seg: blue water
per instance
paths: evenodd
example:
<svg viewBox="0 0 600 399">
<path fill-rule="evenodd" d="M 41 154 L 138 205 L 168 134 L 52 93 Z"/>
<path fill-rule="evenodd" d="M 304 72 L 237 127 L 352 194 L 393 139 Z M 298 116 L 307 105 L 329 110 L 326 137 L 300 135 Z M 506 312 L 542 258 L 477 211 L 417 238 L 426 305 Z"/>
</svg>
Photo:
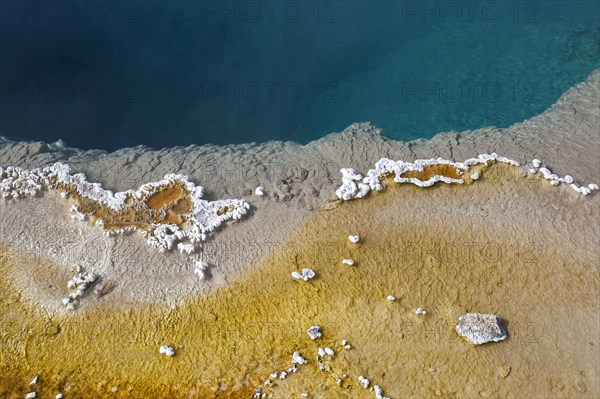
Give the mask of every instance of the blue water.
<svg viewBox="0 0 600 399">
<path fill-rule="evenodd" d="M 0 133 L 14 140 L 63 140 L 72 147 L 113 149 L 141 144 L 158 148 L 188 144 L 259 142 L 275 139 L 307 142 L 339 130 L 356 121 L 370 121 L 384 129 L 384 134 L 399 139 L 429 138 L 439 131 L 472 129 L 493 125 L 503 128 L 542 112 L 564 92 L 600 66 L 600 1 L 294 1 L 280 2 L 258 1 L 83 1 L 0 1 Z"/>
</svg>

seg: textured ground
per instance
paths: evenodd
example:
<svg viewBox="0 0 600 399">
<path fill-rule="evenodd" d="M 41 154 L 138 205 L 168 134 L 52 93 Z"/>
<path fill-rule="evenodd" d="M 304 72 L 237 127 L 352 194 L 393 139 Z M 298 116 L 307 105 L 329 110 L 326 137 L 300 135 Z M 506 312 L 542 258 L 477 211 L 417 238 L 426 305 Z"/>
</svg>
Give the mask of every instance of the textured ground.
<svg viewBox="0 0 600 399">
<path fill-rule="evenodd" d="M 189 147 L 155 151 L 145 148 L 126 149 L 115 153 L 52 151 L 43 143 L 2 143 L 0 165 L 35 167 L 61 160 L 112 190 L 125 190 L 174 172 L 186 174 L 206 188 L 209 199 L 247 198 L 255 207 L 249 219 L 225 227 L 205 246 L 205 256 L 213 265 L 209 281 L 199 281 L 188 258 L 178 254 L 161 254 L 147 247 L 140 234 L 106 237 L 97 228 L 69 219 L 66 203 L 55 194 L 0 204 L 2 347 L 0 388 L 21 398 L 29 380 L 40 370 L 46 395 L 64 388 L 80 397 L 167 395 L 170 388 L 172 397 L 246 397 L 274 371 L 289 367 L 292 352 L 299 349 L 311 363 L 269 391 L 276 397 L 299 397 L 299 392 L 311 392 L 313 397 L 374 397 L 357 386 L 356 375 L 365 375 L 384 388 L 388 397 L 506 397 L 596 397 L 600 395 L 598 354 L 600 350 L 598 248 L 599 195 L 583 197 L 566 187 L 551 187 L 544 181 L 520 177 L 516 170 L 503 166 L 491 168 L 481 181 L 469 186 L 441 186 L 426 190 L 404 185 L 336 208 L 329 202 L 340 183 L 339 167 L 351 166 L 364 173 L 381 157 L 406 160 L 439 157 L 460 161 L 480 153 L 493 152 L 524 162 L 539 157 L 560 175 L 570 174 L 581 183 L 600 182 L 600 74 L 599 70 L 585 82 L 570 90 L 546 113 L 510 128 L 441 134 L 432 139 L 406 143 L 389 140 L 369 125 L 358 124 L 305 146 L 278 142 L 222 147 Z M 495 313 L 507 321 L 509 340 L 474 349 L 451 331 L 459 315 L 467 311 Z M 115 290 L 102 298 L 85 297 L 80 311 L 67 314 L 59 299 L 65 296 L 72 262 L 117 283 Z M 326 343 L 340 352 L 331 363 L 334 373 L 349 375 L 341 389 L 332 377 L 316 368 L 316 346 L 303 331 L 312 324 L 323 325 Z M 311 266 L 319 273 L 317 279 L 303 285 L 290 279 L 290 271 Z M 157 353 L 159 344 L 174 345 L 181 354 L 170 360 Z M 348 246 L 346 235 L 359 232 L 366 240 L 360 247 Z M 260 198 L 250 194 L 257 185 L 265 186 L 269 195 Z M 340 259 L 353 256 L 359 263 L 356 268 L 340 265 Z M 341 338 L 354 345 L 350 352 L 339 348 Z M 413 311 L 422 306 L 430 313 L 419 319 Z M 393 304 L 384 299 L 390 293 L 400 298 Z"/>
</svg>

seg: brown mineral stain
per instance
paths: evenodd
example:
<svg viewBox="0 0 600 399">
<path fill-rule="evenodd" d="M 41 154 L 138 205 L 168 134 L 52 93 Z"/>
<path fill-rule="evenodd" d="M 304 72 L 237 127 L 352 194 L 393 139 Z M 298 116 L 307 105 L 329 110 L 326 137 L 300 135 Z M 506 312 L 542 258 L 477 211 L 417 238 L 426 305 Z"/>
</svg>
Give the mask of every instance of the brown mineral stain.
<svg viewBox="0 0 600 399">
<path fill-rule="evenodd" d="M 405 178 L 415 178 L 422 181 L 426 181 L 435 176 L 443 176 L 455 179 L 461 179 L 461 175 L 458 174 L 458 170 L 454 166 L 445 164 L 439 164 L 435 165 L 428 165 L 424 166 L 422 171 L 408 171 L 403 173 L 400 177 Z"/>
<path fill-rule="evenodd" d="M 166 185 L 158 188 L 146 198 L 137 199 L 128 193 L 123 209 L 115 210 L 94 200 L 79 195 L 76 191 L 74 185 L 59 184 L 57 188 L 68 192 L 83 214 L 91 217 L 92 221 L 102 220 L 104 229 L 110 231 L 117 231 L 123 229 L 149 230 L 153 224 L 174 224 L 181 228 L 185 225 L 193 208 L 189 190 L 181 181 L 174 181 Z"/>
<path fill-rule="evenodd" d="M 356 377 L 361 374 L 382 387 L 388 397 L 429 397 L 439 392 L 445 397 L 505 396 L 572 396 L 576 389 L 560 391 L 548 384 L 548 377 L 558 381 L 582 370 L 595 373 L 596 357 L 582 337 L 597 343 L 598 302 L 595 294 L 600 288 L 592 257 L 582 251 L 567 251 L 575 244 L 541 219 L 538 224 L 520 226 L 519 215 L 492 221 L 486 215 L 501 208 L 504 198 L 521 202 L 540 195 L 539 187 L 522 180 L 512 182 L 512 191 L 496 183 L 509 181 L 504 167 L 493 167 L 485 183 L 461 187 L 445 185 L 424 189 L 408 185 L 393 187 L 370 199 L 347 202 L 334 210 L 319 213 L 246 276 L 208 296 L 191 300 L 177 308 L 129 303 L 107 305 L 105 299 L 85 298 L 81 309 L 60 316 L 33 308 L 23 295 L 15 291 L 10 270 L 15 267 L 40 267 L 4 248 L 0 253 L 1 290 L 0 398 L 22 398 L 29 391 L 29 380 L 41 370 L 38 397 L 52 397 L 60 390 L 68 398 L 248 398 L 274 372 L 290 368 L 292 352 L 298 351 L 310 362 L 264 391 L 276 398 L 300 397 L 300 392 L 309 392 L 312 398 L 373 398 L 373 392 L 360 387 Z M 453 331 L 459 316 L 468 311 L 497 314 L 507 322 L 508 340 L 472 348 Z M 318 273 L 310 282 L 292 280 L 290 272 L 308 266 Z M 328 346 L 337 352 L 332 359 L 316 361 L 317 348 Z M 322 326 L 324 338 L 311 342 L 305 330 L 312 325 Z M 171 359 L 157 352 L 160 345 L 174 346 L 177 355 Z M 499 378 L 497 370 L 508 363 L 514 368 L 508 379 Z M 347 246 L 347 234 L 361 234 L 362 245 Z M 598 397 L 598 384 L 589 384 L 586 395 Z M 564 192 L 547 192 L 548 200 L 559 201 Z M 344 258 L 356 259 L 358 267 L 340 264 Z M 418 306 L 427 309 L 427 316 L 414 315 Z M 452 196 L 453 206 L 436 206 Z M 341 346 L 343 338 L 353 346 L 349 351 Z M 386 301 L 388 294 L 398 298 L 395 302 Z"/>
</svg>

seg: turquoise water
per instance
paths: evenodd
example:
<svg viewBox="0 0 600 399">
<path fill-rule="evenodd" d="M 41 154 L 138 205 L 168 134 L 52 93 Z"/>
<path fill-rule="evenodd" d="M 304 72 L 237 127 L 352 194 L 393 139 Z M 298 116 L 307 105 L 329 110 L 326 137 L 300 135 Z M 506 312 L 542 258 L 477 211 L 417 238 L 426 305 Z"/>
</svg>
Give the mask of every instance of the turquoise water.
<svg viewBox="0 0 600 399">
<path fill-rule="evenodd" d="M 293 140 L 305 143 L 341 129 L 356 121 L 370 121 L 384 129 L 384 134 L 399 139 L 428 138 L 441 131 L 473 129 L 490 125 L 506 127 L 544 111 L 564 92 L 600 66 L 600 5 L 594 1 L 493 1 L 489 2 L 445 1 L 333 1 L 263 2 L 241 1 L 110 2 L 1 2 L 0 12 L 0 133 L 14 140 L 65 140 L 70 147 L 114 149 L 141 144 L 157 147 L 209 143 L 222 144 L 272 140 Z"/>
</svg>

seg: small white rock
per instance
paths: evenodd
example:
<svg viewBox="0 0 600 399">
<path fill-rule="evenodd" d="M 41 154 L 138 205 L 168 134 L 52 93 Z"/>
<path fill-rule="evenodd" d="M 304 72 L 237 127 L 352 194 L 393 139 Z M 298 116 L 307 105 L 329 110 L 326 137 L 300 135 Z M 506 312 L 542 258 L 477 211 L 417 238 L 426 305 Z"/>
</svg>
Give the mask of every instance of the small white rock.
<svg viewBox="0 0 600 399">
<path fill-rule="evenodd" d="M 29 385 L 33 385 L 37 384 L 38 380 L 38 375 L 34 376 L 34 377 L 29 384 Z"/>
<path fill-rule="evenodd" d="M 349 350 L 353 347 L 349 344 L 345 344 L 347 345 L 344 345 L 344 348 L 347 350 Z"/>
<path fill-rule="evenodd" d="M 299 365 L 306 364 L 307 362 L 307 360 L 301 356 L 302 355 L 298 352 L 294 352 L 292 356 L 292 363 L 295 364 L 301 364 Z"/>
<path fill-rule="evenodd" d="M 419 308 L 416 310 L 416 314 L 419 315 L 426 315 L 427 313 L 423 308 Z"/>
<path fill-rule="evenodd" d="M 395 301 L 396 299 L 396 297 L 392 295 L 388 295 L 390 296 L 387 296 L 387 300 L 390 301 Z"/>
<path fill-rule="evenodd" d="M 480 174 L 477 172 L 475 172 L 471 174 L 471 179 L 474 180 L 478 180 L 480 178 Z"/>
<path fill-rule="evenodd" d="M 56 395 L 55 398 L 56 399 L 63 399 L 63 394 L 60 393 Z"/>
<path fill-rule="evenodd" d="M 536 168 L 540 168 L 541 166 L 541 161 L 538 159 L 533 159 L 532 161 L 532 165 Z"/>
<path fill-rule="evenodd" d="M 360 236 L 358 235 L 349 235 L 348 238 L 350 242 L 354 243 L 358 243 L 360 240 Z"/>
<path fill-rule="evenodd" d="M 173 357 L 175 354 L 175 350 L 171 347 L 166 345 L 162 345 L 159 349 L 159 353 L 163 354 L 169 357 Z"/>
<path fill-rule="evenodd" d="M 314 340 L 321 337 L 322 335 L 320 326 L 311 326 L 307 331 L 307 333 L 312 340 Z"/>
<path fill-rule="evenodd" d="M 599 186 L 597 185 L 598 184 L 592 183 L 588 185 L 588 188 L 593 191 L 597 191 L 599 190 Z"/>
<path fill-rule="evenodd" d="M 26 395 L 25 399 L 31 399 L 36 398 L 37 395 L 36 392 L 30 392 Z"/>
<path fill-rule="evenodd" d="M 264 196 L 265 194 L 265 188 L 261 186 L 260 186 L 256 188 L 254 194 L 257 196 Z"/>
<path fill-rule="evenodd" d="M 342 262 L 343 264 L 351 266 L 355 264 L 354 260 L 350 259 L 343 259 Z"/>
<path fill-rule="evenodd" d="M 327 355 L 332 356 L 336 353 L 334 351 L 333 349 L 329 347 L 325 347 L 324 350 Z"/>
<path fill-rule="evenodd" d="M 365 389 L 369 387 L 370 381 L 365 377 L 361 375 L 358 376 L 358 381 L 362 384 Z"/>
</svg>

